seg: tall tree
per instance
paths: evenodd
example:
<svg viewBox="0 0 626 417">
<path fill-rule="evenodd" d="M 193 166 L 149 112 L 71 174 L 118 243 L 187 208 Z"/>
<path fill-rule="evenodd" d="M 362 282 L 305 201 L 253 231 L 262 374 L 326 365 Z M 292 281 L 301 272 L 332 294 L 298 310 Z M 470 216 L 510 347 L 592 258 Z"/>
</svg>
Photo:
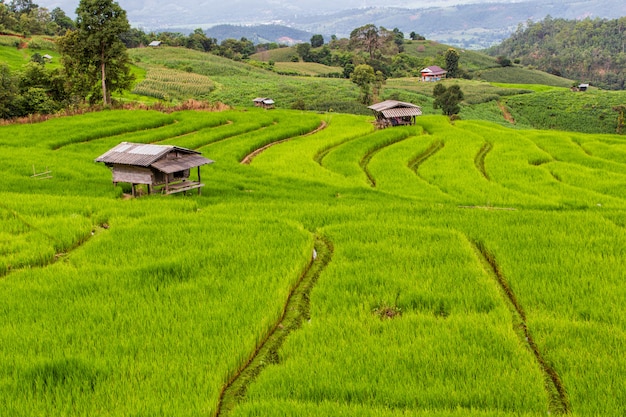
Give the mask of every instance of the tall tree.
<svg viewBox="0 0 626 417">
<path fill-rule="evenodd" d="M 366 64 L 358 65 L 350 75 L 350 80 L 354 83 L 358 85 L 361 90 L 361 95 L 360 99 L 362 104 L 371 104 L 372 100 L 373 100 L 372 87 L 377 81 L 377 77 L 372 67 Z"/>
<path fill-rule="evenodd" d="M 458 52 L 453 48 L 449 48 L 445 54 L 446 68 L 448 76 L 454 78 L 458 76 L 459 64 L 459 59 L 460 57 Z"/>
<path fill-rule="evenodd" d="M 367 25 L 354 29 L 350 35 L 350 41 L 353 48 L 365 50 L 369 55 L 370 59 L 373 59 L 381 44 L 380 34 L 378 28 L 372 24 L 367 24 Z"/>
<path fill-rule="evenodd" d="M 111 0 L 81 0 L 77 9 L 76 31 L 69 33 L 59 41 L 61 51 L 63 55 L 65 67 L 70 79 L 76 82 L 89 84 L 83 87 L 75 85 L 74 91 L 89 92 L 92 103 L 97 98 L 101 98 L 104 105 L 111 105 L 111 92 L 120 91 L 130 87 L 133 78 L 130 72 L 129 60 L 125 45 L 122 41 L 120 35 L 130 30 L 125 10 L 120 7 L 118 3 Z M 99 83 L 101 87 L 101 91 L 96 87 Z"/>
<path fill-rule="evenodd" d="M 16 79 L 12 74 L 10 68 L 5 63 L 0 63 L 0 119 L 13 117 L 14 115 L 12 109 L 18 91 Z"/>
<path fill-rule="evenodd" d="M 392 32 L 393 32 L 393 39 L 395 44 L 397 45 L 398 51 L 400 53 L 404 52 L 404 33 L 399 30 L 398 28 L 394 28 Z"/>
</svg>

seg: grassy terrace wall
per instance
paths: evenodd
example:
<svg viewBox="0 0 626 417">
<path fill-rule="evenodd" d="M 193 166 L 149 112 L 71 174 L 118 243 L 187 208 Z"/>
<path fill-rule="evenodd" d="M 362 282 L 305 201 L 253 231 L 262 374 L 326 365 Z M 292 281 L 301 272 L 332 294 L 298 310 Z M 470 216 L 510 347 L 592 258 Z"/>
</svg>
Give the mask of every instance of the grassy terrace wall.
<svg viewBox="0 0 626 417">
<path fill-rule="evenodd" d="M 626 318 L 624 314 L 626 255 L 626 140 L 621 136 L 529 130 L 517 132 L 488 122 L 458 121 L 452 126 L 443 116 L 419 116 L 416 126 L 374 131 L 368 116 L 246 109 L 215 113 L 200 112 L 106 111 L 30 125 L 0 127 L 0 310 L 0 414 L 9 416 L 130 415 L 337 416 L 470 416 L 621 415 L 625 414 Z M 216 163 L 202 168 L 203 194 L 124 198 L 127 186 L 112 187 L 110 171 L 93 159 L 123 141 L 175 144 L 196 149 Z M 320 239 L 331 252 L 306 297 L 309 308 L 277 348 L 261 349 L 279 330 L 292 294 L 315 261 Z M 236 406 L 221 410 L 223 390 L 244 371 L 258 351 L 262 365 L 233 396 Z M 291 137 L 259 154 L 248 166 L 239 162 L 253 150 Z M 31 177 L 48 170 L 52 178 Z"/>
</svg>

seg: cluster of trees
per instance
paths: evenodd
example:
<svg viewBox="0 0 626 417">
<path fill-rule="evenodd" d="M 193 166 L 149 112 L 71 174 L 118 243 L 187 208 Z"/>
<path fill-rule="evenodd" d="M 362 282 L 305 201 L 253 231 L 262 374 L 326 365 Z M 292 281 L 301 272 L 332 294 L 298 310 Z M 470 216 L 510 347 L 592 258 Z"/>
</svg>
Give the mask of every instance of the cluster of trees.
<svg viewBox="0 0 626 417">
<path fill-rule="evenodd" d="M 358 65 L 368 65 L 373 68 L 375 74 L 379 72 L 386 78 L 395 77 L 419 76 L 421 69 L 431 65 L 438 65 L 447 69 L 449 77 L 460 78 L 469 78 L 468 73 L 459 67 L 459 54 L 454 48 L 450 48 L 444 55 L 422 59 L 404 52 L 405 44 L 405 35 L 398 29 L 389 30 L 383 27 L 377 27 L 371 23 L 354 29 L 348 38 L 342 40 L 333 35 L 329 43 L 325 45 L 323 35 L 314 35 L 309 43 L 304 43 L 297 45 L 296 50 L 297 56 L 293 57 L 292 61 L 317 62 L 325 65 L 343 67 L 343 77 L 348 78 Z M 411 40 L 423 40 L 424 37 L 412 31 L 409 36 Z"/>
<path fill-rule="evenodd" d="M 5 64 L 0 65 L 0 118 L 10 118 L 35 113 L 52 113 L 66 107 L 87 101 L 94 103 L 101 101 L 106 105 L 111 104 L 111 92 L 129 89 L 133 79 L 130 70 L 130 61 L 124 44 L 120 35 L 129 31 L 130 27 L 124 10 L 114 0 L 81 0 L 76 12 L 75 28 L 58 39 L 58 46 L 62 56 L 63 68 L 48 69 L 44 59 L 36 53 L 23 72 L 13 74 Z"/>
<path fill-rule="evenodd" d="M 0 32 L 20 34 L 27 36 L 34 35 L 47 35 L 51 36 L 64 34 L 68 29 L 70 30 L 75 28 L 73 20 L 67 16 L 63 10 L 57 7 L 50 11 L 46 8 L 40 7 L 31 0 L 13 0 L 7 3 L 3 0 L 0 0 Z"/>
<path fill-rule="evenodd" d="M 133 48 L 147 45 L 151 42 L 156 40 L 162 42 L 164 46 L 181 47 L 206 52 L 236 60 L 243 60 L 247 59 L 261 48 L 268 48 L 268 45 L 255 46 L 253 42 L 244 37 L 238 39 L 225 39 L 220 43 L 216 38 L 208 37 L 202 29 L 198 28 L 188 35 L 178 32 L 171 32 L 167 31 L 156 33 L 152 32 L 146 33 L 140 29 L 132 28 L 120 35 L 126 47 Z"/>
<path fill-rule="evenodd" d="M 398 29 L 389 30 L 383 27 L 378 27 L 372 24 L 368 24 L 353 30 L 348 39 L 339 39 L 334 35 L 328 44 L 324 44 L 324 39 L 322 35 L 315 35 L 311 38 L 311 42 L 299 44 L 296 48 L 298 56 L 294 57 L 294 61 L 315 62 L 332 66 L 339 66 L 343 68 L 343 74 L 347 79 L 357 66 L 365 64 L 371 66 L 375 72 L 380 72 L 386 77 L 408 75 L 415 75 L 414 70 L 422 64 L 421 60 L 403 53 L 405 37 L 403 33 Z M 424 38 L 412 32 L 413 39 Z"/>
<path fill-rule="evenodd" d="M 49 114 L 60 110 L 69 103 L 69 96 L 65 87 L 65 78 L 62 69 L 47 69 L 44 62 L 35 62 L 39 59 L 34 55 L 35 61 L 30 62 L 22 73 L 12 73 L 7 65 L 0 63 L 0 117 L 5 119 L 23 116 L 36 113 L 43 114 Z"/>
<path fill-rule="evenodd" d="M 549 73 L 589 83 L 607 89 L 624 89 L 626 85 L 626 17 L 612 20 L 602 19 L 592 19 L 576 20 L 554 19 L 549 16 L 542 21 L 535 23 L 531 21 L 519 26 L 515 33 L 500 44 L 487 50 L 491 55 L 512 58 L 523 65 L 533 66 Z"/>
</svg>

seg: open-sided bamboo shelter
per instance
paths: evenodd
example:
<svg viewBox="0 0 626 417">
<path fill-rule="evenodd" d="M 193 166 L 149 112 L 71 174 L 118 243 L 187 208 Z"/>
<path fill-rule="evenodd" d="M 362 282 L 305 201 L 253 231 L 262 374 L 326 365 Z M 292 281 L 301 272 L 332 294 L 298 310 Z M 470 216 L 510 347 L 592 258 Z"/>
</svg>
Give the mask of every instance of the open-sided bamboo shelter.
<svg viewBox="0 0 626 417">
<path fill-rule="evenodd" d="M 397 101 L 395 100 L 387 100 L 367 107 L 373 111 L 376 118 L 376 127 L 383 128 L 391 126 L 408 125 L 414 125 L 416 116 L 422 115 L 421 107 L 411 103 Z"/>
<path fill-rule="evenodd" d="M 265 97 L 254 98 L 253 102 L 256 107 L 261 107 L 265 109 L 272 109 L 275 107 L 275 103 L 273 99 Z"/>
<path fill-rule="evenodd" d="M 132 195 L 136 196 L 136 184 L 147 184 L 149 194 L 157 192 L 169 194 L 197 189 L 200 195 L 200 188 L 204 186 L 201 182 L 200 167 L 215 162 L 204 157 L 197 151 L 170 145 L 159 145 L 123 142 L 94 160 L 105 163 L 112 171 L 114 185 L 121 182 L 130 183 L 132 188 Z M 189 180 L 191 168 L 197 168 L 197 181 Z"/>
</svg>

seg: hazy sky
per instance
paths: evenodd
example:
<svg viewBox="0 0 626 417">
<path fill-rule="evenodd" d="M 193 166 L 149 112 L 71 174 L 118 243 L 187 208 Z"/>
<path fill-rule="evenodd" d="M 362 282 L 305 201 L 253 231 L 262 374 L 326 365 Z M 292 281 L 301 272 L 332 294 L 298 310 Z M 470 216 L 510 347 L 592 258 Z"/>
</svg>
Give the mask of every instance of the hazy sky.
<svg viewBox="0 0 626 417">
<path fill-rule="evenodd" d="M 370 0 L 266 0 L 245 0 L 213 1 L 199 0 L 117 0 L 121 7 L 127 11 L 131 25 L 152 21 L 158 21 L 162 23 L 186 21 L 191 24 L 196 23 L 226 23 L 230 22 L 237 23 L 253 20 L 260 21 L 268 21 L 285 16 L 344 10 L 354 8 L 381 6 L 380 1 Z M 388 0 L 381 5 L 385 7 L 419 8 L 438 7 L 449 5 L 487 2 L 483 0 L 440 0 L 436 3 L 426 0 Z M 35 3 L 50 10 L 59 7 L 73 17 L 80 0 L 34 0 Z M 513 0 L 500 0 L 500 2 L 508 2 Z"/>
<path fill-rule="evenodd" d="M 354 8 L 379 6 L 390 7 L 416 8 L 439 7 L 446 5 L 474 3 L 484 3 L 489 1 L 483 0 L 440 0 L 435 3 L 428 0 L 395 0 L 387 1 L 383 4 L 378 0 L 344 0 L 340 1 L 330 0 L 300 0 L 296 1 L 280 0 L 234 0 L 227 2 L 181 0 L 177 1 L 163 0 L 118 0 L 119 4 L 127 11 L 133 10 L 168 9 L 177 5 L 184 8 L 194 8 L 201 5 L 206 8 L 208 15 L 215 9 L 221 10 L 228 9 L 232 15 L 236 9 L 258 8 L 267 9 L 278 13 L 281 9 L 318 10 L 333 11 Z M 45 7 L 51 10 L 56 7 L 60 7 L 68 13 L 73 13 L 78 6 L 79 0 L 34 0 L 41 7 Z M 508 2 L 512 0 L 502 0 L 498 2 Z"/>
</svg>

